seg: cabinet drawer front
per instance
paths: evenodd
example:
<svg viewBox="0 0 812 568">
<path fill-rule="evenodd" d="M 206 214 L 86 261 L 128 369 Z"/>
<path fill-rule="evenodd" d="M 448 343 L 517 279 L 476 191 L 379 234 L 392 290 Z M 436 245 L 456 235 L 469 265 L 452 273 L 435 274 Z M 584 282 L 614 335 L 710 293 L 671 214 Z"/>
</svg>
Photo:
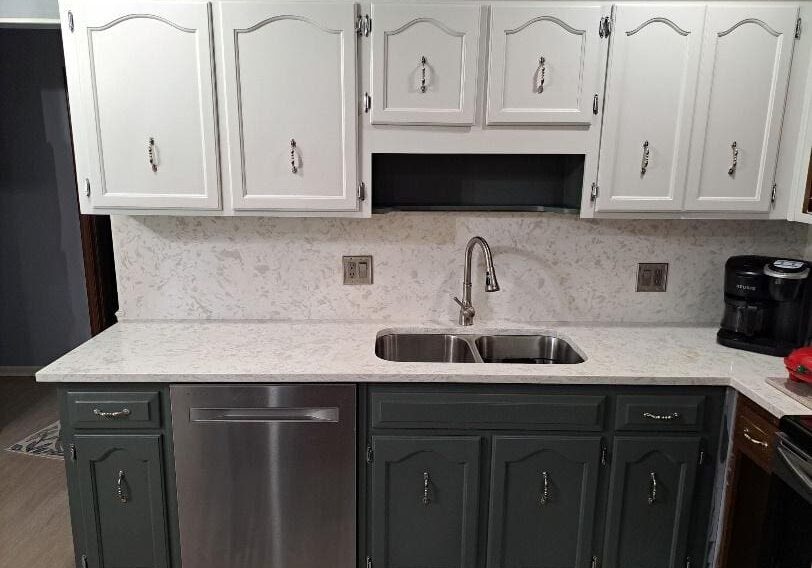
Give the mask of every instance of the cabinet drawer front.
<svg viewBox="0 0 812 568">
<path fill-rule="evenodd" d="M 704 425 L 704 410 L 707 398 L 703 396 L 691 396 L 623 395 L 617 397 L 615 426 L 616 430 L 640 430 L 649 431 L 653 430 L 672 431 L 700 431 Z"/>
<path fill-rule="evenodd" d="M 770 469 L 770 462 L 773 454 L 776 428 L 746 408 L 741 408 L 737 414 L 734 435 L 734 442 L 736 446 L 766 469 Z"/>
<path fill-rule="evenodd" d="M 520 429 L 535 430 L 560 429 L 591 431 L 601 431 L 604 421 L 605 396 L 555 394 L 543 395 L 513 394 L 411 393 L 372 392 L 371 399 L 373 428 L 440 428 Z"/>
<path fill-rule="evenodd" d="M 107 429 L 128 428 L 156 428 L 160 426 L 159 392 L 67 392 L 68 417 L 69 423 L 73 428 L 102 428 Z"/>
</svg>

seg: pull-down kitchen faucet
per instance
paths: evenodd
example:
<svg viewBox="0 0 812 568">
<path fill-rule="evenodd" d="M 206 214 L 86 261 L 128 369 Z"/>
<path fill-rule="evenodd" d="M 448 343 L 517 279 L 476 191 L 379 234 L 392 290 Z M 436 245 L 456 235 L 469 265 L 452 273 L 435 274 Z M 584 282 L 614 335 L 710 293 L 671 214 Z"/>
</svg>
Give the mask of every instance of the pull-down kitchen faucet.
<svg viewBox="0 0 812 568">
<path fill-rule="evenodd" d="M 469 326 L 473 325 L 473 319 L 476 313 L 471 300 L 471 291 L 472 285 L 471 268 L 473 251 L 474 245 L 479 245 L 482 250 L 485 259 L 486 267 L 485 280 L 486 292 L 495 292 L 500 290 L 493 264 L 492 254 L 488 244 L 481 236 L 475 236 L 469 240 L 466 246 L 465 253 L 464 275 L 462 300 L 454 296 L 455 302 L 460 306 L 459 319 L 459 324 L 463 326 Z"/>
</svg>

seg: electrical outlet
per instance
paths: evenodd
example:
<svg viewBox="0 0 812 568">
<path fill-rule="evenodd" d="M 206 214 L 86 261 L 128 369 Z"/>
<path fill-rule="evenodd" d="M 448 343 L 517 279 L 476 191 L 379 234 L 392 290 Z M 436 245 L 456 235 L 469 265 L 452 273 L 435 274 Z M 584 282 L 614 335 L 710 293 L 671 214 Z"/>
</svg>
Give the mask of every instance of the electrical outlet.
<svg viewBox="0 0 812 568">
<path fill-rule="evenodd" d="M 636 292 L 665 292 L 667 287 L 668 267 L 668 263 L 638 263 L 637 287 Z"/>
<path fill-rule="evenodd" d="M 366 255 L 362 256 L 342 256 L 343 268 L 343 285 L 368 285 L 373 283 L 372 274 L 373 260 L 372 256 Z"/>
</svg>

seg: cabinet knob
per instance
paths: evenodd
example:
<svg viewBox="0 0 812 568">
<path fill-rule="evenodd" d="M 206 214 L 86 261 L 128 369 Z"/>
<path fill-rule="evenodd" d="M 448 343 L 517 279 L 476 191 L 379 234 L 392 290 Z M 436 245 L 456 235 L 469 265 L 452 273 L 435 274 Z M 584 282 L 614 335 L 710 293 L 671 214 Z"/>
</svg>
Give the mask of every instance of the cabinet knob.
<svg viewBox="0 0 812 568">
<path fill-rule="evenodd" d="M 429 493 L 429 486 L 431 482 L 429 472 L 424 470 L 423 477 L 423 490 L 422 503 L 427 506 L 431 503 L 431 499 Z"/>
<path fill-rule="evenodd" d="M 542 56 L 539 58 L 538 77 L 538 82 L 537 91 L 540 95 L 544 90 L 544 86 L 546 75 L 546 58 Z"/>
<path fill-rule="evenodd" d="M 290 159 L 291 173 L 296 174 L 298 171 L 296 160 L 296 149 L 297 145 L 295 139 L 291 138 L 290 141 Z"/>
<path fill-rule="evenodd" d="M 541 475 L 542 475 L 542 493 L 540 499 L 540 503 L 542 506 L 547 504 L 551 500 L 550 481 L 550 477 L 548 471 L 543 471 Z"/>
<path fill-rule="evenodd" d="M 426 93 L 427 91 L 426 77 L 427 71 L 427 60 L 425 56 L 421 56 L 420 64 L 421 66 L 421 78 L 420 93 Z"/>
<path fill-rule="evenodd" d="M 643 176 L 647 173 L 647 169 L 649 165 L 650 151 L 649 145 L 649 141 L 647 139 L 643 144 L 643 152 L 641 166 L 641 176 Z"/>
<path fill-rule="evenodd" d="M 650 472 L 649 482 L 649 489 L 648 504 L 650 505 L 654 504 L 657 500 L 657 494 L 658 484 L 656 474 L 655 472 Z"/>
<path fill-rule="evenodd" d="M 125 473 L 123 470 L 119 470 L 117 478 L 117 493 L 119 500 L 123 503 L 128 503 L 129 499 L 126 483 Z"/>
<path fill-rule="evenodd" d="M 738 156 L 739 152 L 738 148 L 737 141 L 733 141 L 731 145 L 732 153 L 732 161 L 731 165 L 728 170 L 728 175 L 734 176 L 736 172 L 738 161 Z"/>
<path fill-rule="evenodd" d="M 157 153 L 155 145 L 155 140 L 152 136 L 148 140 L 148 160 L 151 168 L 153 172 L 157 172 L 158 168 L 158 164 Z"/>
</svg>

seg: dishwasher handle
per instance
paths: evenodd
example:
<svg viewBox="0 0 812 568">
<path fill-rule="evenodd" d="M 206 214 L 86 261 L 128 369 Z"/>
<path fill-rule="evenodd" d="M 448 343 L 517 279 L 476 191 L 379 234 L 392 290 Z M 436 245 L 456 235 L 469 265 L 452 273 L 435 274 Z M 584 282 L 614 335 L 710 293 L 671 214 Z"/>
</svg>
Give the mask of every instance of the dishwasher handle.
<svg viewBox="0 0 812 568">
<path fill-rule="evenodd" d="M 260 407 L 258 408 L 189 408 L 190 422 L 195 423 L 211 423 L 215 422 L 246 423 L 310 422 L 327 423 L 337 423 L 339 419 L 339 408 L 335 407 Z"/>
</svg>

